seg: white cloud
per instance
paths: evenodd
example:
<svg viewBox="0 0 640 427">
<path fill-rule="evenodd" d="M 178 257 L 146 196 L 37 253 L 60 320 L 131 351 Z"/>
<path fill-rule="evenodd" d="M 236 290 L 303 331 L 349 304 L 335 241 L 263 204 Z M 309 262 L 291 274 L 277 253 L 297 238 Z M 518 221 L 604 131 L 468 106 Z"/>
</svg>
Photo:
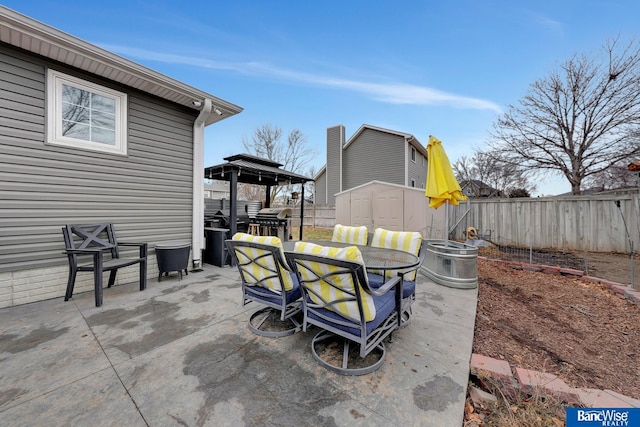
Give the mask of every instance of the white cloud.
<svg viewBox="0 0 640 427">
<path fill-rule="evenodd" d="M 498 113 L 502 112 L 501 108 L 491 101 L 444 92 L 433 88 L 402 83 L 375 83 L 325 76 L 302 72 L 276 67 L 260 62 L 226 62 L 197 57 L 163 53 L 116 45 L 103 45 L 102 47 L 120 54 L 135 58 L 174 64 L 181 64 L 206 68 L 235 71 L 240 73 L 265 77 L 282 79 L 315 85 L 358 92 L 380 102 L 395 104 L 422 105 L 445 105 L 456 108 L 465 109 L 492 110 Z"/>
</svg>

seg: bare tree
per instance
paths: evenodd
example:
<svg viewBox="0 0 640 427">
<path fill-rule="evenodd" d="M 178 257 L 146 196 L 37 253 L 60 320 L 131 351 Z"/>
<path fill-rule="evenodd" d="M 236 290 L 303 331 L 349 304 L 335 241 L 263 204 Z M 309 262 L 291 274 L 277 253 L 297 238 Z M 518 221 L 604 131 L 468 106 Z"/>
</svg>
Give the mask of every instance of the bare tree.
<svg viewBox="0 0 640 427">
<path fill-rule="evenodd" d="M 257 156 L 271 160 L 282 164 L 285 170 L 300 174 L 304 174 L 303 170 L 316 154 L 316 152 L 308 146 L 306 137 L 300 130 L 296 129 L 292 130 L 288 135 L 286 143 L 281 143 L 282 131 L 279 127 L 268 124 L 264 124 L 256 129 L 252 137 L 251 141 L 243 138 L 243 145 L 248 152 Z M 270 199 L 273 203 L 278 195 L 290 193 L 293 187 L 290 185 L 285 186 L 274 186 L 271 190 Z"/>
<path fill-rule="evenodd" d="M 584 182 L 586 188 L 598 189 L 601 191 L 635 187 L 638 185 L 637 174 L 629 171 L 628 168 L 628 162 L 623 162 L 611 166 L 608 168 L 600 172 L 587 177 Z"/>
<path fill-rule="evenodd" d="M 519 101 L 519 106 L 509 106 L 508 111 L 499 117 L 494 125 L 492 149 L 502 153 L 506 161 L 525 168 L 532 173 L 558 172 L 563 174 L 571 185 L 573 194 L 580 194 L 581 186 L 585 178 L 603 171 L 622 160 L 640 154 L 638 127 L 640 123 L 640 47 L 632 41 L 624 48 L 620 48 L 617 40 L 608 41 L 604 47 L 605 58 L 592 58 L 585 55 L 575 55 L 547 77 L 532 83 L 527 95 Z"/>
<path fill-rule="evenodd" d="M 315 195 L 315 182 L 313 181 L 308 181 L 308 182 L 304 184 L 305 188 L 305 198 L 309 198 L 307 199 L 313 200 Z M 317 173 L 318 172 L 315 165 L 313 165 L 308 169 L 307 176 L 314 178 Z"/>
<path fill-rule="evenodd" d="M 523 169 L 517 165 L 503 159 L 500 153 L 476 151 L 471 158 L 463 156 L 452 165 L 455 175 L 459 181 L 472 181 L 477 180 L 496 190 L 501 194 L 508 194 L 517 189 L 523 189 L 529 192 L 535 191 L 536 187 L 529 179 Z"/>
<path fill-rule="evenodd" d="M 242 183 L 238 183 L 238 194 L 243 200 L 261 201 L 265 199 L 265 187 L 257 185 Z"/>
</svg>

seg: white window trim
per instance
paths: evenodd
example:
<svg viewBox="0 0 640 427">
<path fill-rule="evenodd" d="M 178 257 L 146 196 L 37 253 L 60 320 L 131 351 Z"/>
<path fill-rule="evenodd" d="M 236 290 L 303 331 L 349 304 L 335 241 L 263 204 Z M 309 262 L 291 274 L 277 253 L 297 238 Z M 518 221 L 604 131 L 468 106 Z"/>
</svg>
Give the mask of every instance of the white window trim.
<svg viewBox="0 0 640 427">
<path fill-rule="evenodd" d="M 48 68 L 47 76 L 47 144 L 62 146 L 127 156 L 127 94 L 72 76 Z M 62 136 L 62 84 L 69 85 L 107 97 L 115 99 L 115 130 L 116 140 L 114 146 Z"/>
<path fill-rule="evenodd" d="M 415 164 L 416 162 L 417 152 L 416 148 L 412 146 L 411 149 L 411 159 Z"/>
</svg>

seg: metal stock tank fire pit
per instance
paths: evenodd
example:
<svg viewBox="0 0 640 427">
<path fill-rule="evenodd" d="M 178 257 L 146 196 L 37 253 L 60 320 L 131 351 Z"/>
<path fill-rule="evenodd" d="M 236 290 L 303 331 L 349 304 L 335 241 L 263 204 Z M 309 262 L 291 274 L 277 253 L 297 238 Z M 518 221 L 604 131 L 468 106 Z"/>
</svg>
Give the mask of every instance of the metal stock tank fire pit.
<svg viewBox="0 0 640 427">
<path fill-rule="evenodd" d="M 454 288 L 467 289 L 471 289 L 476 288 L 478 284 L 477 271 L 477 248 L 473 246 L 449 240 L 427 240 L 422 244 L 427 244 L 427 253 L 423 264 L 420 269 L 420 272 L 438 284 Z"/>
<path fill-rule="evenodd" d="M 155 247 L 157 263 L 159 272 L 158 281 L 161 281 L 163 274 L 168 276 L 169 272 L 176 271 L 179 273 L 179 280 L 182 280 L 182 272 L 184 271 L 185 275 L 189 275 L 187 270 L 191 245 L 189 241 L 166 241 L 157 243 Z"/>
</svg>

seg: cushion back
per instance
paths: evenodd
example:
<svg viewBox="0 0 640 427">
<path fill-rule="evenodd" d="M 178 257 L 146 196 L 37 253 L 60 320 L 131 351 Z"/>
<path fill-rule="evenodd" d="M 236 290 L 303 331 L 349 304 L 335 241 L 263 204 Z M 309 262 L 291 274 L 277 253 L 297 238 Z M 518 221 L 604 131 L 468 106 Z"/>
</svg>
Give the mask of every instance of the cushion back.
<svg viewBox="0 0 640 427">
<path fill-rule="evenodd" d="M 400 250 L 418 256 L 422 242 L 422 235 L 417 232 L 404 232 L 387 230 L 380 228 L 376 228 L 371 242 L 371 246 Z M 415 281 L 417 269 L 405 276 L 405 280 Z M 394 271 L 390 270 L 386 270 L 386 277 L 391 277 L 395 275 Z M 379 274 L 383 272 L 375 272 Z"/>
<path fill-rule="evenodd" d="M 333 242 L 341 242 L 353 244 L 358 245 L 366 245 L 367 243 L 368 231 L 366 226 L 346 226 L 339 224 L 335 224 L 332 239 Z"/>
<path fill-rule="evenodd" d="M 243 276 L 243 280 L 249 285 L 253 285 L 262 286 L 276 293 L 281 294 L 283 287 L 285 291 L 291 291 L 294 287 L 293 279 L 287 269 L 277 261 L 272 252 L 266 251 L 262 249 L 245 246 L 241 248 L 236 247 L 235 254 L 238 259 L 240 272 Z M 277 237 L 273 236 L 255 236 L 244 233 L 236 233 L 231 239 L 235 241 L 242 241 L 259 243 L 272 246 L 279 251 L 282 261 L 286 263 L 281 240 Z M 282 282 L 274 272 L 279 271 Z"/>
<path fill-rule="evenodd" d="M 342 267 L 336 266 L 331 264 L 332 259 L 352 262 L 366 268 L 360 251 L 357 247 L 351 246 L 343 248 L 327 247 L 306 242 L 297 242 L 294 251 L 318 256 L 318 261 L 300 260 L 297 264 L 297 270 L 300 276 L 301 283 L 312 302 L 339 314 L 348 319 L 359 323 L 361 319 L 357 300 L 352 295 L 359 295 L 363 308 L 364 322 L 372 321 L 377 314 L 372 296 L 363 290 L 361 284 L 357 283 L 356 276 L 347 271 Z M 366 273 L 363 278 L 366 282 Z M 344 299 L 344 301 L 332 303 Z"/>
</svg>

